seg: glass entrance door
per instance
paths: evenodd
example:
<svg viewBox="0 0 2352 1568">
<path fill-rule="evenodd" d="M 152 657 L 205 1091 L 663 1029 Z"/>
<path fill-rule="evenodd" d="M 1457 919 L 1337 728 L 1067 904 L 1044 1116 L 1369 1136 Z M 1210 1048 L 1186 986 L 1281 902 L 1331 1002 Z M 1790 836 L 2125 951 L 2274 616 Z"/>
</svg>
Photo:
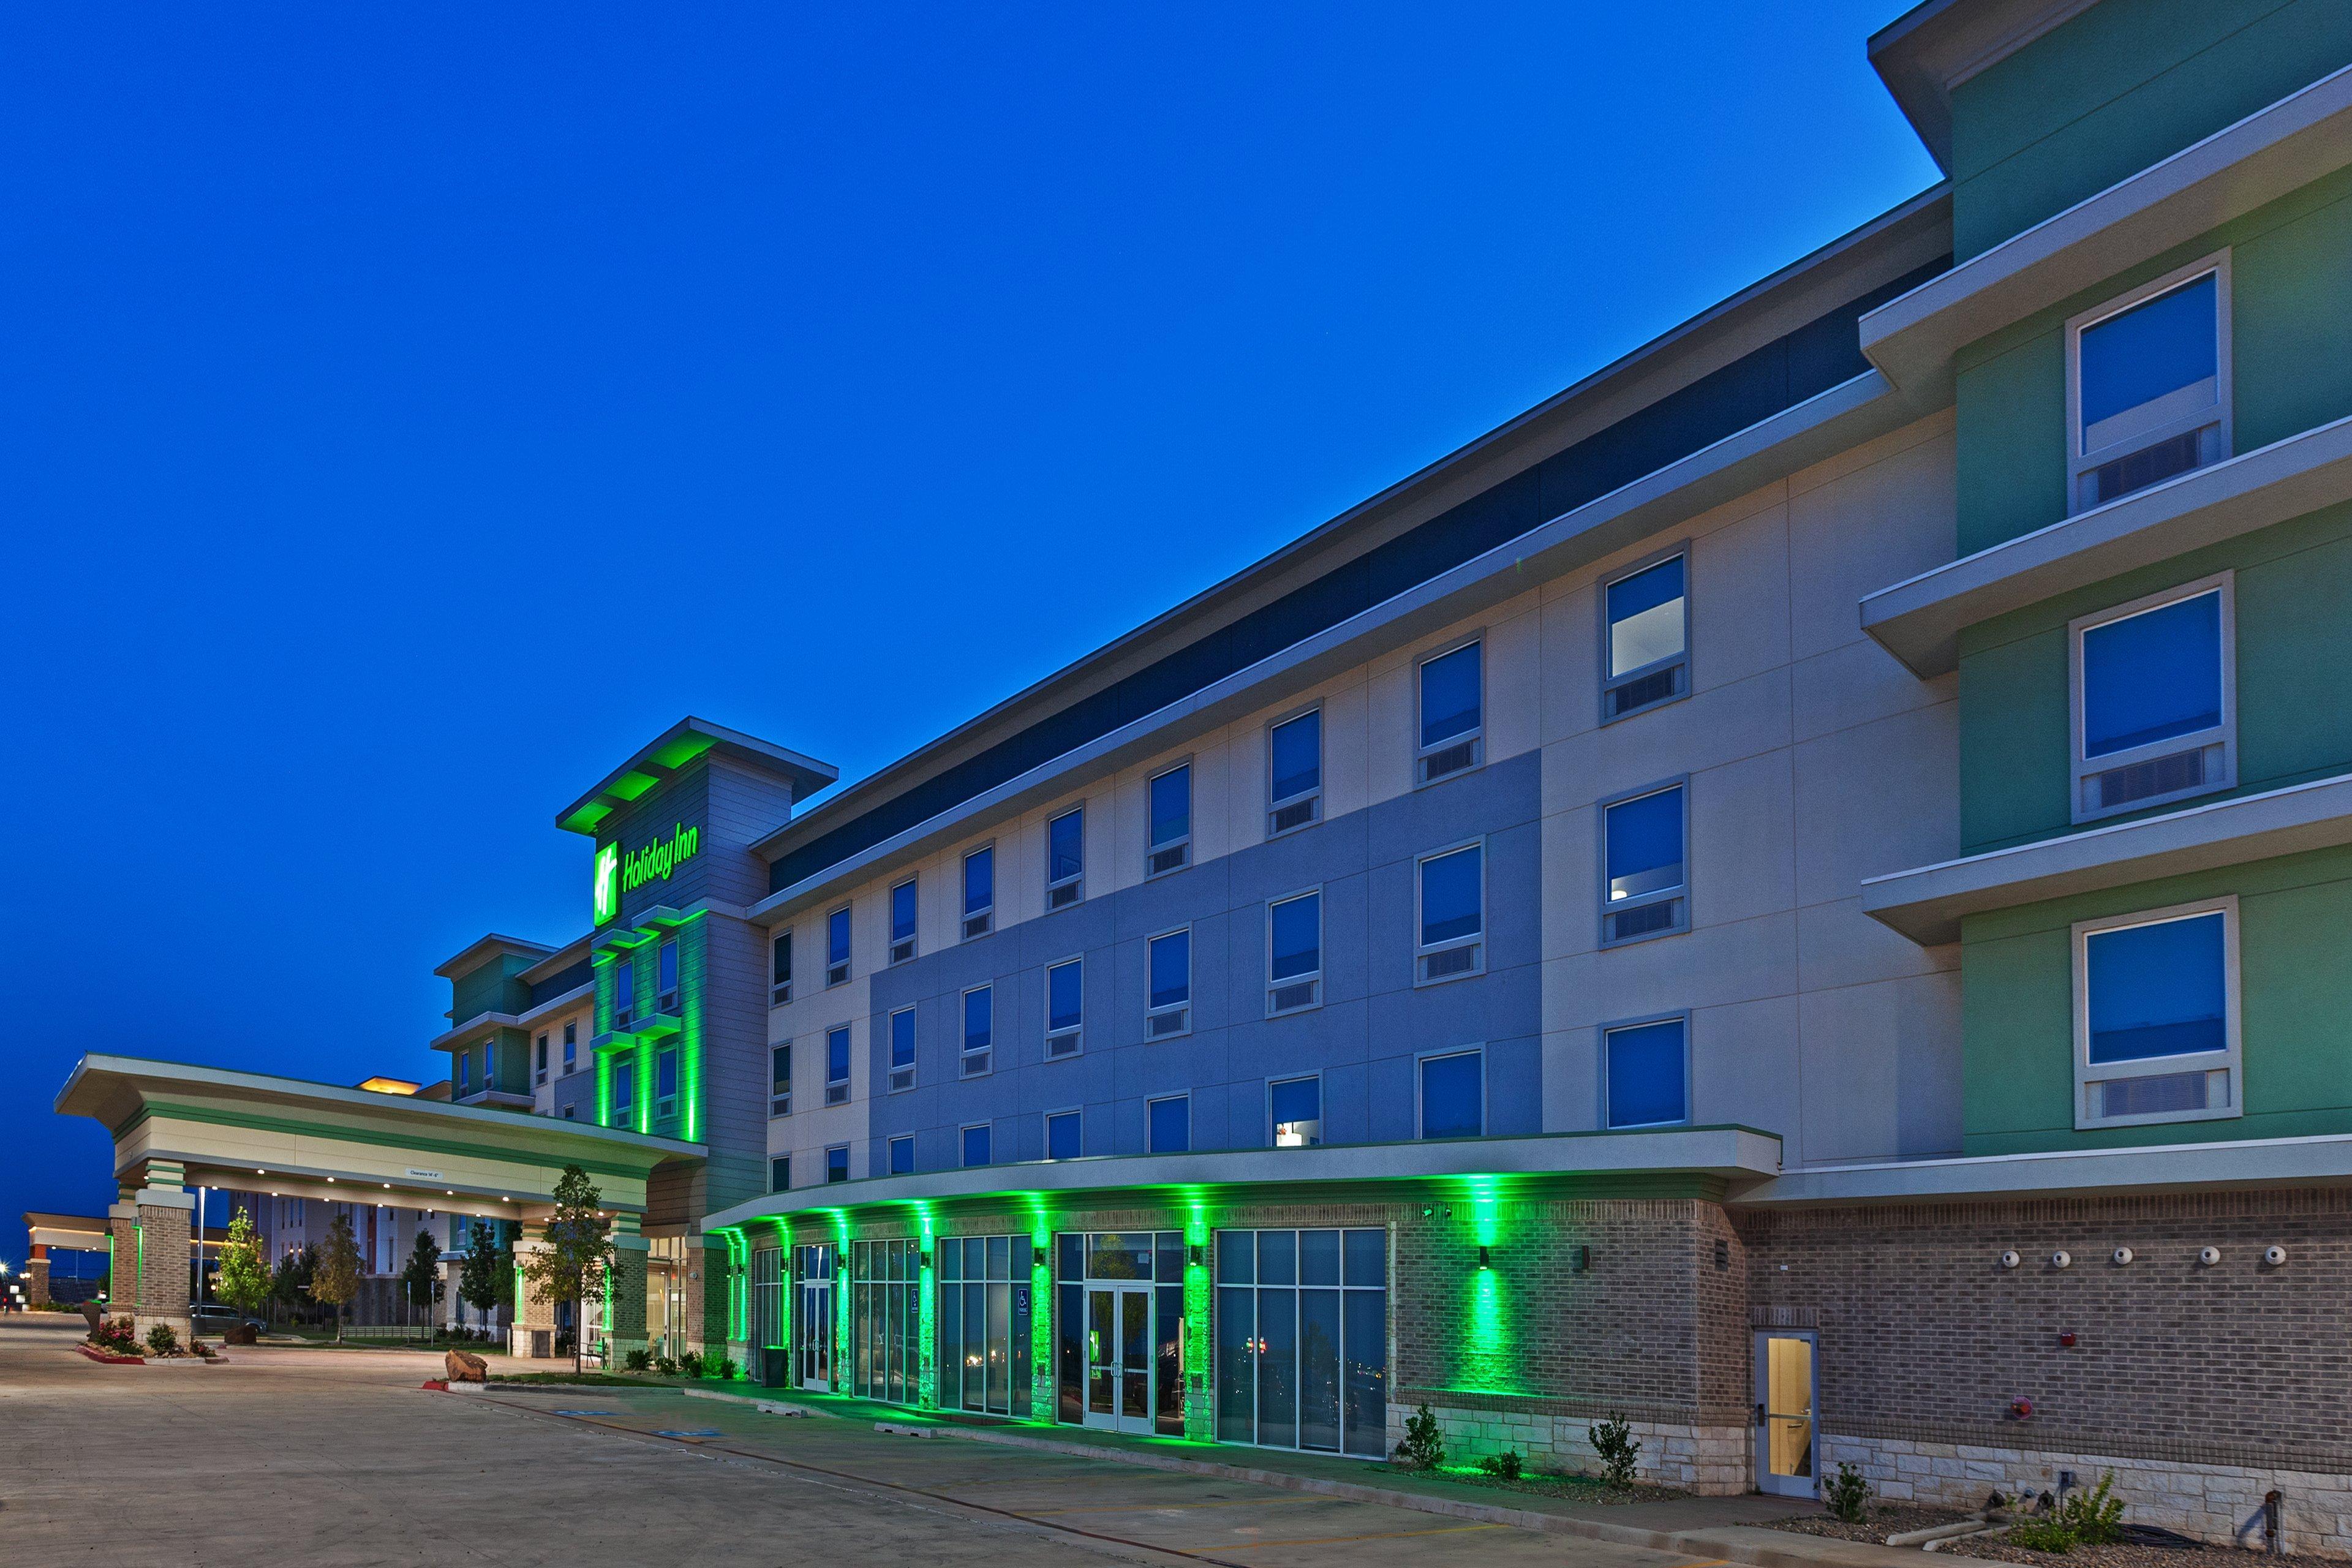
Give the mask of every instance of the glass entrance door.
<svg viewBox="0 0 2352 1568">
<path fill-rule="evenodd" d="M 1816 1447 L 1817 1338 L 1812 1332 L 1759 1332 L 1756 1337 L 1756 1480 L 1759 1491 L 1795 1497 L 1812 1497 L 1817 1488 Z"/>
<path fill-rule="evenodd" d="M 828 1391 L 833 1387 L 835 1330 L 835 1247 L 826 1245 L 795 1247 L 794 1310 L 791 1325 L 793 1347 L 793 1381 L 812 1391 Z"/>
<path fill-rule="evenodd" d="M 1151 1289 L 1143 1286 L 1090 1286 L 1087 1290 L 1086 1425 L 1147 1434 L 1153 1430 Z"/>
</svg>

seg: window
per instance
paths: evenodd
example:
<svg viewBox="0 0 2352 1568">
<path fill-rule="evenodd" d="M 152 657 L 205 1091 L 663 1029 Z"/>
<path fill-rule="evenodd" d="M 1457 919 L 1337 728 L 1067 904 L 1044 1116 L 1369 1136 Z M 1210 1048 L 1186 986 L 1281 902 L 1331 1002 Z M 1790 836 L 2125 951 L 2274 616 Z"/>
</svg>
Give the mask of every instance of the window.
<svg viewBox="0 0 2352 1568">
<path fill-rule="evenodd" d="M 966 1126 L 961 1129 L 961 1147 L 962 1165 L 968 1168 L 991 1164 L 992 1126 L 984 1122 Z"/>
<path fill-rule="evenodd" d="M 461 1097 L 471 1093 L 472 1071 L 472 1050 L 468 1048 L 457 1053 L 458 1091 Z"/>
<path fill-rule="evenodd" d="M 887 1087 L 892 1093 L 911 1089 L 916 1084 L 916 1010 L 912 1005 L 893 1011 L 888 1017 L 889 1066 Z"/>
<path fill-rule="evenodd" d="M 1045 1026 L 1045 1053 L 1048 1058 L 1073 1055 L 1080 1049 L 1083 994 L 1083 960 L 1074 958 L 1045 967 L 1046 1021 Z"/>
<path fill-rule="evenodd" d="M 993 1024 L 992 986 L 980 986 L 963 993 L 963 1025 L 960 1065 L 961 1077 L 978 1077 L 991 1071 Z"/>
<path fill-rule="evenodd" d="M 772 1088 L 771 1118 L 789 1115 L 792 1110 L 792 1045 L 787 1041 L 772 1047 Z"/>
<path fill-rule="evenodd" d="M 562 1062 L 564 1073 L 568 1075 L 575 1069 L 578 1026 L 577 1022 L 567 1022 L 563 1028 L 563 1045 Z"/>
<path fill-rule="evenodd" d="M 2228 1118 L 2241 1114 L 2237 900 L 2226 898 L 2074 925 L 2076 1127 L 2080 1128 Z"/>
<path fill-rule="evenodd" d="M 915 1141 L 911 1135 L 899 1135 L 889 1138 L 887 1146 L 888 1170 L 894 1175 L 912 1173 L 915 1168 Z"/>
<path fill-rule="evenodd" d="M 1602 805 L 1603 869 L 1601 942 L 1603 946 L 1685 931 L 1689 923 L 1685 862 L 1686 789 L 1679 782 Z"/>
<path fill-rule="evenodd" d="M 1648 563 L 1606 583 L 1603 588 L 1603 678 L 1601 722 L 1605 723 L 1687 695 L 1687 603 L 1685 592 L 1686 555 L 1680 553 Z"/>
<path fill-rule="evenodd" d="M 1309 891 L 1270 902 L 1267 907 L 1267 974 L 1266 1010 L 1268 1016 L 1309 1009 L 1320 1005 L 1320 891 Z"/>
<path fill-rule="evenodd" d="M 566 1104 L 562 1107 L 561 1114 L 563 1119 L 569 1120 L 575 1119 L 575 1107 L 570 1104 Z"/>
<path fill-rule="evenodd" d="M 1318 821 L 1321 815 L 1321 712 L 1318 708 L 1271 726 L 1268 731 L 1268 837 L 1287 832 Z"/>
<path fill-rule="evenodd" d="M 1056 910 L 1079 902 L 1083 895 L 1084 838 L 1084 809 L 1080 806 L 1055 817 L 1048 823 L 1046 868 L 1048 910 Z"/>
<path fill-rule="evenodd" d="M 1483 845 L 1474 844 L 1423 857 L 1416 865 L 1417 922 L 1416 984 L 1440 982 L 1484 973 L 1483 913 L 1484 893 Z"/>
<path fill-rule="evenodd" d="M 987 933 L 993 928 L 994 871 L 993 846 L 988 846 L 967 854 L 963 860 L 961 937 L 970 940 Z"/>
<path fill-rule="evenodd" d="M 782 1005 L 792 1001 L 793 969 L 793 932 L 788 930 L 776 935 L 772 941 L 772 1005 Z"/>
<path fill-rule="evenodd" d="M 825 1101 L 828 1106 L 846 1103 L 850 1097 L 850 1031 L 845 1026 L 835 1027 L 828 1031 L 826 1041 L 828 1071 Z"/>
<path fill-rule="evenodd" d="M 1184 1033 L 1189 1029 L 1190 967 L 1190 929 L 1186 928 L 1150 938 L 1148 942 L 1148 991 L 1147 1037 L 1162 1037 Z"/>
<path fill-rule="evenodd" d="M 2070 445 L 2070 511 L 2079 512 L 2227 457 L 2231 447 L 2229 259 L 2226 255 L 2192 264 L 2069 321 L 2066 328 Z"/>
<path fill-rule="evenodd" d="M 548 1080 L 550 1035 L 543 1032 L 538 1035 L 536 1041 L 535 1073 L 535 1082 L 543 1085 Z"/>
<path fill-rule="evenodd" d="M 849 1181 L 848 1146 L 844 1144 L 828 1147 L 824 1152 L 825 1164 L 825 1182 L 829 1184 Z"/>
<path fill-rule="evenodd" d="M 1474 640 L 1422 660 L 1417 671 L 1418 742 L 1415 783 L 1425 784 L 1475 768 L 1483 761 L 1483 703 L 1482 642 Z"/>
<path fill-rule="evenodd" d="M 635 1005 L 635 964 L 631 956 L 625 952 L 614 964 L 613 973 L 612 1028 L 617 1031 L 628 1029 L 634 1021 Z"/>
<path fill-rule="evenodd" d="M 769 1191 L 772 1193 L 782 1193 L 789 1190 L 791 1184 L 790 1173 L 791 1163 L 789 1155 L 771 1157 L 770 1161 Z"/>
<path fill-rule="evenodd" d="M 1146 877 L 1170 873 L 1190 864 L 1191 833 L 1192 778 L 1189 762 L 1151 777 L 1148 786 L 1149 833 Z"/>
<path fill-rule="evenodd" d="M 1427 1140 L 1483 1136 L 1485 1089 L 1483 1076 L 1483 1053 L 1475 1049 L 1423 1057 L 1419 1063 L 1421 1137 Z"/>
<path fill-rule="evenodd" d="M 851 952 L 850 908 L 845 905 L 827 917 L 827 964 L 826 984 L 828 987 L 844 984 L 849 979 Z"/>
<path fill-rule="evenodd" d="M 916 953 L 918 916 L 916 879 L 910 879 L 892 887 L 889 900 L 890 920 L 888 963 L 897 964 L 912 959 Z"/>
<path fill-rule="evenodd" d="M 1187 1152 L 1190 1149 L 1188 1096 L 1173 1096 L 1147 1101 L 1148 1151 L 1152 1153 Z"/>
<path fill-rule="evenodd" d="M 678 1053 L 675 1047 L 665 1047 L 656 1054 L 656 1115 L 666 1119 L 676 1115 L 678 1087 Z"/>
<path fill-rule="evenodd" d="M 2081 822 L 2232 786 L 2235 781 L 2234 580 L 2224 573 L 2073 622 L 2074 821 Z"/>
<path fill-rule="evenodd" d="M 1080 1157 L 1082 1150 L 1082 1114 L 1079 1110 L 1047 1113 L 1045 1118 L 1046 1156 L 1049 1160 L 1067 1160 Z"/>
<path fill-rule="evenodd" d="M 1388 1449 L 1390 1329 L 1385 1229 L 1218 1230 L 1214 1235 L 1215 1274 L 1212 1399 L 1218 1441 L 1381 1458 Z M 1474 1315 L 1492 1311 L 1493 1291 L 1479 1289 L 1489 1304 L 1473 1308 Z"/>
<path fill-rule="evenodd" d="M 1310 1076 L 1270 1082 L 1268 1090 L 1269 1110 L 1273 1142 L 1276 1147 L 1314 1147 L 1321 1144 L 1320 1078 Z"/>
<path fill-rule="evenodd" d="M 1603 1030 L 1603 1063 L 1607 1125 L 1613 1129 L 1680 1123 L 1689 1121 L 1687 1020 L 1683 1016 L 1619 1025 Z"/>
<path fill-rule="evenodd" d="M 634 1103 L 635 1070 L 631 1063 L 615 1063 L 612 1070 L 610 1081 L 610 1124 L 625 1126 L 630 1122 Z"/>
<path fill-rule="evenodd" d="M 656 1011 L 666 1014 L 676 1014 L 678 1009 L 678 957 L 677 942 L 672 939 L 661 942 L 657 953 L 658 994 Z"/>
</svg>

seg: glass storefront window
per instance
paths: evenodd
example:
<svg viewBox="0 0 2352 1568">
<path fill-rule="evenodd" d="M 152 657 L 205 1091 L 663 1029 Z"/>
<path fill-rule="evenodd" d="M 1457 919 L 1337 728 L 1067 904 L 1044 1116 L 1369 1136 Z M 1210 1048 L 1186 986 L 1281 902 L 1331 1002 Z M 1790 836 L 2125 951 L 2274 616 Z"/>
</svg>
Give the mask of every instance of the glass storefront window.
<svg viewBox="0 0 2352 1568">
<path fill-rule="evenodd" d="M 920 1380 L 920 1243 L 906 1238 L 878 1241 L 857 1241 L 851 1244 L 851 1391 L 860 1396 L 890 1403 L 918 1403 Z"/>
<path fill-rule="evenodd" d="M 1378 1457 L 1384 1454 L 1387 1396 L 1386 1235 L 1381 1228 L 1222 1231 L 1216 1236 L 1214 1382 L 1217 1433 L 1222 1441 Z"/>
<path fill-rule="evenodd" d="M 1000 1236 L 943 1238 L 937 1242 L 936 1311 L 939 1328 L 939 1401 L 943 1407 L 1012 1415 L 1028 1414 L 1029 1242 L 1026 1237 Z"/>
<path fill-rule="evenodd" d="M 1167 1436 L 1182 1436 L 1184 1247 L 1181 1231 L 1065 1234 L 1056 1239 L 1057 1417 L 1065 1422 Z"/>
</svg>

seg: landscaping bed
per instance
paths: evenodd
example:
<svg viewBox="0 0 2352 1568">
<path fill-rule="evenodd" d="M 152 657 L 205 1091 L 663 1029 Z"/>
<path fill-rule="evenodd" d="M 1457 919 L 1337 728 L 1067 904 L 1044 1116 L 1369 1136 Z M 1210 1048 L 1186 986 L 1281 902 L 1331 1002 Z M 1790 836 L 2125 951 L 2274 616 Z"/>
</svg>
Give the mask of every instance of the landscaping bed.
<svg viewBox="0 0 2352 1568">
<path fill-rule="evenodd" d="M 1475 1467 L 1446 1467 L 1433 1470 L 1384 1465 L 1392 1474 L 1436 1476 L 1451 1482 L 1504 1491 L 1552 1497 L 1597 1505 L 1612 1505 L 1675 1499 L 1689 1495 L 1682 1489 L 1644 1483 L 1616 1487 L 1598 1477 L 1524 1468 L 1516 1478 L 1496 1474 Z"/>
<path fill-rule="evenodd" d="M 2063 1553 L 2033 1550 L 2014 1543 L 1999 1535 L 1986 1535 L 1954 1542 L 1941 1550 L 1952 1556 L 2021 1564 L 2045 1564 L 2056 1568 L 2243 1568 L 2251 1554 L 2244 1549 L 2200 1542 L 2180 1545 L 2123 1542 L 2095 1544 L 2077 1543 Z M 2303 1564 L 2309 1568 L 2321 1568 L 2326 1560 L 2307 1556 L 2274 1557 L 2263 1552 L 2258 1559 L 2267 1564 Z"/>
<path fill-rule="evenodd" d="M 1885 1544 L 1888 1537 L 1958 1522 L 1976 1517 L 1969 1511 L 1953 1508 L 1906 1503 L 1873 1503 L 1862 1522 L 1846 1522 L 1827 1515 L 1809 1515 L 1766 1521 L 1766 1527 L 1786 1531 L 1872 1544 Z M 1938 1551 L 1957 1550 L 1948 1546 Z"/>
</svg>

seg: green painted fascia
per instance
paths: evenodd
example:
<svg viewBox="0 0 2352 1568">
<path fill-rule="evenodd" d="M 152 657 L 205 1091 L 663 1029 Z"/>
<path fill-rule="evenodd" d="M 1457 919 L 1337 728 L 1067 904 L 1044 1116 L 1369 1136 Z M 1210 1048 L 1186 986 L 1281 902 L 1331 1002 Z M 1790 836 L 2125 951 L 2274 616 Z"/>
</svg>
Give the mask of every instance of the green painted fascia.
<svg viewBox="0 0 2352 1568">
<path fill-rule="evenodd" d="M 1964 260 L 2294 92 L 2352 59 L 2352 10 L 2336 0 L 2138 0 L 2095 5 L 1957 86 L 1952 90 L 1955 256 Z"/>
<path fill-rule="evenodd" d="M 2198 800 L 2221 800 L 2352 772 L 2352 637 L 2346 637 L 2347 605 L 2352 605 L 2352 503 L 2344 503 L 2026 607 L 1965 630 L 1959 640 L 1958 703 L 1962 850 L 1975 854 L 2079 831 L 2071 819 L 2070 620 L 2225 571 L 2235 572 L 2238 784 Z M 2175 802 L 2102 823 L 2183 809 Z"/>
<path fill-rule="evenodd" d="M 2352 973 L 2342 934 L 2352 928 L 2352 847 L 2264 860 L 1969 917 L 1962 925 L 1963 1055 L 1963 1152 L 1971 1155 L 2352 1132 Z M 2243 1115 L 2235 1119 L 2076 1131 L 2074 1127 L 2073 923 L 2229 894 L 2239 898 Z"/>
</svg>

